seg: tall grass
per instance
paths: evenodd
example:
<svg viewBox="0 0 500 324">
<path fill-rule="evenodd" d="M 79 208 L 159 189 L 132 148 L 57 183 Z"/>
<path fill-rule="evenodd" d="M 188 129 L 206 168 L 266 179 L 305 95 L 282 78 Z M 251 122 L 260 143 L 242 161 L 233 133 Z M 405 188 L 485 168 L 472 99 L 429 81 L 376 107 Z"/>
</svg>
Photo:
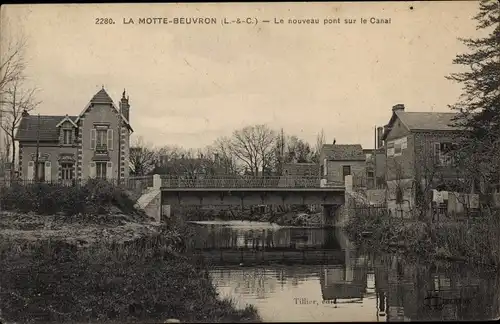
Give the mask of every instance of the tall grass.
<svg viewBox="0 0 500 324">
<path fill-rule="evenodd" d="M 186 254 L 186 241 L 194 234 L 178 217 L 176 222 L 159 227 L 157 232 L 123 243 L 111 242 L 104 240 L 83 248 L 69 243 L 71 238 L 30 240 L 23 238 L 7 239 L 0 234 L 0 321 L 34 322 L 110 322 L 119 323 L 141 321 L 146 322 L 162 322 L 172 317 L 185 322 L 254 322 L 260 320 L 255 308 L 236 309 L 233 302 L 219 299 L 215 288 L 209 279 L 207 266 Z M 20 212 L 18 222 L 25 222 L 22 212 L 32 212 L 43 215 L 62 214 L 80 219 L 85 222 L 101 219 L 93 216 L 106 213 L 114 206 L 127 216 L 136 213 L 133 202 L 125 193 L 123 189 L 104 182 L 95 181 L 82 186 L 68 187 L 46 184 L 37 184 L 24 186 L 16 185 L 1 189 L 0 200 L 4 209 Z M 111 225 L 113 220 L 103 219 Z M 63 216 L 63 220 L 72 218 Z"/>
<path fill-rule="evenodd" d="M 204 268 L 192 263 L 190 258 L 176 254 L 182 250 L 177 234 L 165 232 L 149 239 L 140 239 L 124 244 L 108 244 L 103 242 L 88 249 L 78 250 L 75 246 L 57 241 L 15 242 L 2 241 L 0 248 L 2 264 L 0 271 L 1 290 L 0 307 L 4 319 L 23 322 L 38 321 L 71 322 L 98 322 L 119 321 L 123 322 L 138 321 L 161 322 L 169 318 L 177 318 L 184 322 L 210 322 L 259 321 L 255 308 L 250 307 L 240 310 L 236 309 L 233 301 L 219 300 L 215 289 Z"/>
<path fill-rule="evenodd" d="M 367 207 L 362 208 L 358 207 L 351 212 L 351 216 L 345 228 L 351 239 L 359 245 L 385 251 L 390 251 L 397 247 L 405 253 L 430 258 L 438 257 L 442 258 L 466 260 L 474 263 L 500 266 L 500 212 L 496 210 L 488 210 L 483 212 L 480 217 L 469 221 L 450 223 L 436 223 L 420 221 L 407 221 L 390 216 L 387 210 Z"/>
</svg>

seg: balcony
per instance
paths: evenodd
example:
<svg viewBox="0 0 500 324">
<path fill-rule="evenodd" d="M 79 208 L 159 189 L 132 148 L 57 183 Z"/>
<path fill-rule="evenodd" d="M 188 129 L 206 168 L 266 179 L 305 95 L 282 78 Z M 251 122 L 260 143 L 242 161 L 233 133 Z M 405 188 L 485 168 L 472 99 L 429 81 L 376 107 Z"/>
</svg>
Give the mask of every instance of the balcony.
<svg viewBox="0 0 500 324">
<path fill-rule="evenodd" d="M 99 144 L 101 145 L 96 145 L 94 152 L 94 155 L 93 160 L 109 160 L 109 152 L 107 146 L 108 145 Z"/>
</svg>

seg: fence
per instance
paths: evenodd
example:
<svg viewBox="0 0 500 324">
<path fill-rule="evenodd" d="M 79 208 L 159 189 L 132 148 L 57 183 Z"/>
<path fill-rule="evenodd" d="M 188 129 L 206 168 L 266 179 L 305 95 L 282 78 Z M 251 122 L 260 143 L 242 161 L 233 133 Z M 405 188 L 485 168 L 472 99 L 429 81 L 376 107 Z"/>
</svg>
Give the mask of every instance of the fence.
<svg viewBox="0 0 500 324">
<path fill-rule="evenodd" d="M 344 183 L 338 182 L 330 182 L 326 185 L 321 185 L 319 177 L 288 177 L 282 176 L 266 177 L 244 176 L 216 176 L 208 178 L 192 178 L 164 175 L 149 175 L 147 176 L 138 176 L 121 179 L 101 179 L 116 186 L 121 186 L 130 191 L 141 193 L 146 189 L 154 186 L 154 180 L 155 176 L 161 180 L 161 186 L 169 188 L 320 188 L 324 187 L 337 188 L 344 188 Z M 84 185 L 89 181 L 95 179 L 84 179 L 58 180 L 48 181 L 20 179 L 0 179 L 0 186 L 9 186 L 13 184 L 22 185 L 28 185 L 41 184 L 63 186 L 75 186 Z"/>
<path fill-rule="evenodd" d="M 153 175 L 147 176 L 131 177 L 123 179 L 83 179 L 79 180 L 75 179 L 65 180 L 58 180 L 46 181 L 22 179 L 16 179 L 0 178 L 0 186 L 4 186 L 20 185 L 24 186 L 35 185 L 49 185 L 69 187 L 76 186 L 83 186 L 90 181 L 104 181 L 114 186 L 121 186 L 128 190 L 137 191 L 141 191 L 149 187 L 153 187 Z"/>
<path fill-rule="evenodd" d="M 304 188 L 321 188 L 319 177 L 287 177 L 283 176 L 267 177 L 244 176 L 240 177 L 234 176 L 222 176 L 220 177 L 216 176 L 208 178 L 187 178 L 166 176 L 162 175 L 161 178 L 161 186 L 169 188 L 279 188 L 283 187 Z M 344 185 L 338 182 L 337 186 L 342 186 Z"/>
</svg>

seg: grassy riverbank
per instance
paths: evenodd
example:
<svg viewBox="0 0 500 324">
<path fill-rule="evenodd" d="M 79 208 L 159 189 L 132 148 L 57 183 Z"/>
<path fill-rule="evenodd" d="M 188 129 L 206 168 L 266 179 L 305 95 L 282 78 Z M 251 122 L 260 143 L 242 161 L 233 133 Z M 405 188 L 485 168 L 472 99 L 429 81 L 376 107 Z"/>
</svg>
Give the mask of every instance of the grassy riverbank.
<svg viewBox="0 0 500 324">
<path fill-rule="evenodd" d="M 444 259 L 466 261 L 472 263 L 485 265 L 500 266 L 500 218 L 499 211 L 484 212 L 481 217 L 461 222 L 444 222 L 436 223 L 404 220 L 390 216 L 385 210 L 360 208 L 353 212 L 349 221 L 346 225 L 345 230 L 356 245 L 363 249 L 400 253 L 410 257 L 433 259 Z"/>
<path fill-rule="evenodd" d="M 35 211 L 0 212 L 0 318 L 6 322 L 163 322 L 171 317 L 184 322 L 257 322 L 259 318 L 254 307 L 238 310 L 230 300 L 220 300 L 203 263 L 184 255 L 184 241 L 190 234 L 180 226 L 164 226 L 152 223 L 144 214 L 134 210 L 133 205 L 119 189 L 96 183 L 80 188 L 73 188 L 73 194 L 66 193 L 68 197 L 86 199 L 85 203 L 74 202 L 73 212 L 68 198 L 63 198 L 64 189 L 54 186 L 41 186 L 30 188 L 13 187 L 0 192 L 2 205 L 19 210 L 16 206 L 31 205 Z M 56 192 L 60 193 L 58 202 L 51 206 L 53 214 L 37 202 L 57 197 Z M 27 202 L 14 202 L 6 198 L 14 195 L 13 191 L 21 193 Z M 66 206 L 63 212 L 60 206 Z"/>
</svg>

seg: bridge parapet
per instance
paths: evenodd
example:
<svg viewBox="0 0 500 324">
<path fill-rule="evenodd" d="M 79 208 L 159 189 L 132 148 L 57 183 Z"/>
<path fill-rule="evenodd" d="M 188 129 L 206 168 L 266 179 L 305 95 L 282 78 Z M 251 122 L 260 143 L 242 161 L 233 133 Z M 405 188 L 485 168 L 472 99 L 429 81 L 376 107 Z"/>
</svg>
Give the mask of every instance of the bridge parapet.
<svg viewBox="0 0 500 324">
<path fill-rule="evenodd" d="M 165 175 L 160 175 L 161 187 L 166 188 L 323 188 L 326 186 L 321 183 L 319 177 L 295 177 L 277 176 L 267 177 L 245 176 L 218 176 L 198 178 L 195 179 L 182 177 L 176 177 Z M 340 182 L 338 183 L 328 183 L 328 187 L 333 187 L 344 188 L 344 184 Z"/>
</svg>

